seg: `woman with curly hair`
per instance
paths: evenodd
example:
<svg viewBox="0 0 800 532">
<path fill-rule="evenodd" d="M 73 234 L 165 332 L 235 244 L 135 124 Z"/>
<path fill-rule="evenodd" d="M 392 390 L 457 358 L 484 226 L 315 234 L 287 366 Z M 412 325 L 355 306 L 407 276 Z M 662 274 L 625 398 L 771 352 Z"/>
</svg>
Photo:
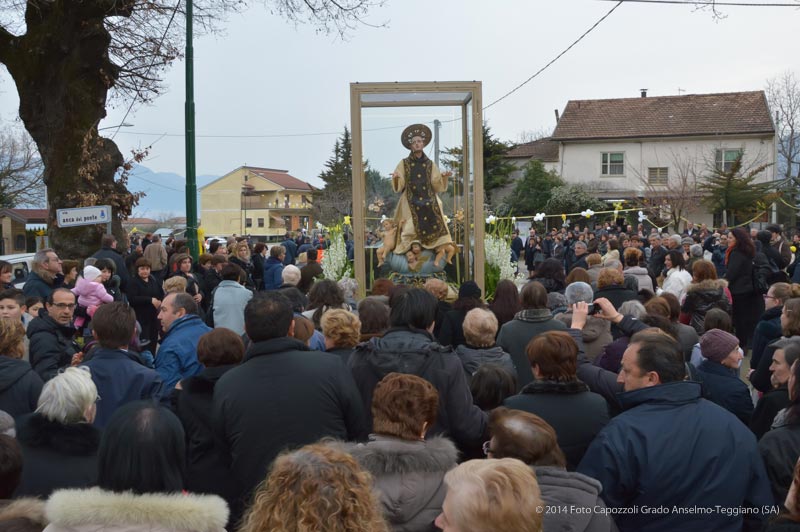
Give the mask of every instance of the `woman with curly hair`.
<svg viewBox="0 0 800 532">
<path fill-rule="evenodd" d="M 320 320 L 322 332 L 325 338 L 326 352 L 339 356 L 346 365 L 354 347 L 359 343 L 361 332 L 361 322 L 357 316 L 350 312 L 342 309 L 332 309 L 324 314 Z"/>
<path fill-rule="evenodd" d="M 458 452 L 453 442 L 444 436 L 426 436 L 427 429 L 435 424 L 439 403 L 439 394 L 431 383 L 419 376 L 392 372 L 385 376 L 375 387 L 372 400 L 373 431 L 367 444 L 348 443 L 344 446 L 374 479 L 374 488 L 378 495 L 386 520 L 394 531 L 432 531 L 435 517 L 440 513 L 445 495 L 444 475 L 457 464 Z"/>
<path fill-rule="evenodd" d="M 388 528 L 383 518 L 376 498 L 372 490 L 372 477 L 362 469 L 351 455 L 333 446 L 317 443 L 280 456 L 275 460 L 267 477 L 255 493 L 253 502 L 244 519 L 239 532 L 388 532 Z"/>
</svg>

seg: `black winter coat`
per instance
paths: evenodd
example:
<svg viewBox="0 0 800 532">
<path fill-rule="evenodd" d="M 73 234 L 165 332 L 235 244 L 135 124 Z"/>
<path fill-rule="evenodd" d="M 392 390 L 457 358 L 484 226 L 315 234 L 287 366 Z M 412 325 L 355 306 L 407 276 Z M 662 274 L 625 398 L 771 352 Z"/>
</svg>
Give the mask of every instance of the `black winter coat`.
<svg viewBox="0 0 800 532">
<path fill-rule="evenodd" d="M 245 287 L 251 290 L 255 290 L 255 283 L 253 278 L 254 270 L 254 266 L 253 262 L 249 261 L 245 261 L 237 257 L 229 257 L 229 263 L 235 264 L 244 270 L 246 274 L 246 278 Z M 263 278 L 263 268 L 260 276 Z"/>
<path fill-rule="evenodd" d="M 137 319 L 142 329 L 142 337 L 152 341 L 148 348 L 155 353 L 156 344 L 159 335 L 160 325 L 158 318 L 159 311 L 152 304 L 153 297 L 161 302 L 164 298 L 162 284 L 151 275 L 146 282 L 136 274 L 129 283 L 127 296 L 130 305 L 134 310 Z"/>
<path fill-rule="evenodd" d="M 278 453 L 287 448 L 295 448 L 329 437 L 350 441 L 366 438 L 368 433 L 362 401 L 348 369 L 337 356 L 311 350 L 303 343 L 292 338 L 278 338 L 251 344 L 241 365 L 225 373 L 216 384 L 213 397 L 212 422 L 221 441 L 225 442 L 231 461 L 231 473 L 237 484 L 237 490 L 246 498 L 265 477 L 269 466 Z"/>
<path fill-rule="evenodd" d="M 507 398 L 502 405 L 508 408 L 525 411 L 539 416 L 551 425 L 556 431 L 559 447 L 563 450 L 567 460 L 567 469 L 574 471 L 592 441 L 609 420 L 608 405 L 603 397 L 590 391 L 586 385 L 580 381 L 566 382 L 536 380 L 525 386 L 518 395 Z"/>
<path fill-rule="evenodd" d="M 189 492 L 219 495 L 227 500 L 231 500 L 236 495 L 235 486 L 230 477 L 230 465 L 224 442 L 220 441 L 213 428 L 211 415 L 215 385 L 222 376 L 237 365 L 225 365 L 225 366 L 206 368 L 199 374 L 181 381 L 181 389 L 174 389 L 172 399 L 173 407 L 184 428 L 186 439 L 187 468 L 186 473 L 186 487 Z"/>
<path fill-rule="evenodd" d="M 775 389 L 773 389 L 763 394 L 756 405 L 755 410 L 751 419 L 750 427 L 758 439 L 770 430 L 777 414 L 783 409 L 789 406 L 789 397 L 787 384 Z"/>
<path fill-rule="evenodd" d="M 776 503 L 782 505 L 786 498 L 789 487 L 792 483 L 795 465 L 800 454 L 800 424 L 795 423 L 789 424 L 785 423 L 767 432 L 758 443 L 758 448 L 764 463 Z"/>
<path fill-rule="evenodd" d="M 689 316 L 689 324 L 694 328 L 698 335 L 702 335 L 705 331 L 704 326 L 704 321 L 706 313 L 713 308 L 717 308 L 731 314 L 731 306 L 724 289 L 727 285 L 726 281 L 718 279 L 716 280 L 708 280 L 697 283 L 692 283 L 687 287 L 685 299 L 681 307 L 681 312 Z"/>
<path fill-rule="evenodd" d="M 428 435 L 445 434 L 454 440 L 462 449 L 478 445 L 487 438 L 487 415 L 474 405 L 465 374 L 460 360 L 450 348 L 439 345 L 427 331 L 400 327 L 390 329 L 383 336 L 357 346 L 350 358 L 349 364 L 356 382 L 368 419 L 368 426 L 372 427 L 371 408 L 373 392 L 376 385 L 383 377 L 392 372 L 416 375 L 429 381 L 439 392 L 439 407 L 436 422 L 428 431 Z"/>
<path fill-rule="evenodd" d="M 729 289 L 732 295 L 748 295 L 754 293 L 753 280 L 753 260 L 738 249 L 733 249 L 730 254 L 727 265 L 726 277 Z"/>
<path fill-rule="evenodd" d="M 548 309 L 531 309 L 518 313 L 513 319 L 502 326 L 497 337 L 497 343 L 505 352 L 509 353 L 516 369 L 518 377 L 518 391 L 527 384 L 533 381 L 531 366 L 526 354 L 526 346 L 536 336 L 547 331 L 558 330 L 564 330 L 568 329 L 561 321 L 554 319 Z"/>
<path fill-rule="evenodd" d="M 124 292 L 126 292 L 129 280 L 128 270 L 127 270 L 123 256 L 119 251 L 108 247 L 103 247 L 95 253 L 92 257 L 98 259 L 102 258 L 111 260 L 114 262 L 116 269 L 115 273 L 120 279 L 120 289 Z"/>
<path fill-rule="evenodd" d="M 5 356 L 0 356 L 0 410 L 5 411 L 14 418 L 32 412 L 36 409 L 39 396 L 44 384 L 39 376 L 32 368 L 29 362 Z"/>
<path fill-rule="evenodd" d="M 61 325 L 51 318 L 45 309 L 41 309 L 38 318 L 34 318 L 29 324 L 26 333 L 29 340 L 29 355 L 30 363 L 33 368 L 45 382 L 55 376 L 61 368 L 69 366 L 73 355 L 81 350 L 73 340 L 75 329 L 72 325 Z"/>
<path fill-rule="evenodd" d="M 437 339 L 440 344 L 444 346 L 451 346 L 454 348 L 460 345 L 466 344 L 463 328 L 463 323 L 466 316 L 467 310 L 461 309 L 455 309 L 447 312 L 444 316 L 444 320 Z"/>
<path fill-rule="evenodd" d="M 81 488 L 95 485 L 97 476 L 97 454 L 101 433 L 97 428 L 87 423 L 64 424 L 49 420 L 38 413 L 19 418 L 17 426 L 17 439 L 22 448 L 24 465 L 20 483 L 14 497 L 35 496 L 46 498 L 55 490 L 65 488 Z"/>
</svg>

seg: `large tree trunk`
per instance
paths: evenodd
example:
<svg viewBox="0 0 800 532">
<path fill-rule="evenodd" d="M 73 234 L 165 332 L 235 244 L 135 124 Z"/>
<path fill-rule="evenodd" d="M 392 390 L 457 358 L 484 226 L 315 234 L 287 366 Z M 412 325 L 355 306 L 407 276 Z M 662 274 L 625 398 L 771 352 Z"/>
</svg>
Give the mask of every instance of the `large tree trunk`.
<svg viewBox="0 0 800 532">
<path fill-rule="evenodd" d="M 112 227 L 118 238 L 122 236 L 121 220 L 129 214 L 135 200 L 122 183 L 115 181 L 115 173 L 124 162 L 122 154 L 111 140 L 98 137 L 97 123 L 106 116 L 106 97 L 118 74 L 118 68 L 108 58 L 108 47 L 111 38 L 102 21 L 112 13 L 124 16 L 127 2 L 118 0 L 84 1 L 57 0 L 50 2 L 29 2 L 26 13 L 27 34 L 13 38 L 12 46 L 27 53 L 3 54 L 3 59 L 16 84 L 20 100 L 20 117 L 39 149 L 43 162 L 49 212 L 48 225 L 51 244 L 62 257 L 85 258 L 99 248 L 100 237 L 105 231 L 105 225 L 57 228 L 55 209 L 108 204 L 112 206 Z"/>
</svg>

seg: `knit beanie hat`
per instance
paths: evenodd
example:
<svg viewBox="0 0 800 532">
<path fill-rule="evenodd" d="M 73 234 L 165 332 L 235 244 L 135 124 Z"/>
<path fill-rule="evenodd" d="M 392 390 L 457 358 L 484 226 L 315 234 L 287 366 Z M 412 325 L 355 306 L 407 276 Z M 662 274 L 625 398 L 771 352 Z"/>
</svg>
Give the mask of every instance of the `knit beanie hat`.
<svg viewBox="0 0 800 532">
<path fill-rule="evenodd" d="M 83 277 L 88 281 L 93 281 L 100 277 L 101 271 L 97 268 L 93 266 L 85 266 L 83 270 Z"/>
<path fill-rule="evenodd" d="M 461 286 L 459 290 L 458 297 L 459 299 L 463 298 L 467 298 L 480 299 L 482 295 L 480 287 L 473 281 L 465 281 Z"/>
<path fill-rule="evenodd" d="M 739 346 L 739 341 L 734 335 L 719 329 L 711 329 L 703 334 L 700 340 L 701 353 L 706 358 L 715 362 L 720 362 L 724 359 L 735 349 Z"/>
</svg>

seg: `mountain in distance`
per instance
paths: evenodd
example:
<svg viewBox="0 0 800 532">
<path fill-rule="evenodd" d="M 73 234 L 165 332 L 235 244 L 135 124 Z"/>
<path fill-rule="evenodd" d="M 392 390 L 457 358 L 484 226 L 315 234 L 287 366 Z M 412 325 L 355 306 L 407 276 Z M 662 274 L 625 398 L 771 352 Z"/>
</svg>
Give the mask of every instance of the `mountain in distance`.
<svg viewBox="0 0 800 532">
<path fill-rule="evenodd" d="M 142 165 L 135 165 L 130 174 L 127 186 L 131 192 L 144 192 L 145 196 L 140 199 L 139 203 L 133 210 L 133 217 L 157 219 L 166 215 L 184 217 L 186 212 L 185 187 L 185 176 L 169 172 L 155 172 Z M 197 175 L 196 180 L 198 190 L 197 199 L 199 217 L 200 199 L 199 189 L 219 177 L 215 175 Z"/>
</svg>

